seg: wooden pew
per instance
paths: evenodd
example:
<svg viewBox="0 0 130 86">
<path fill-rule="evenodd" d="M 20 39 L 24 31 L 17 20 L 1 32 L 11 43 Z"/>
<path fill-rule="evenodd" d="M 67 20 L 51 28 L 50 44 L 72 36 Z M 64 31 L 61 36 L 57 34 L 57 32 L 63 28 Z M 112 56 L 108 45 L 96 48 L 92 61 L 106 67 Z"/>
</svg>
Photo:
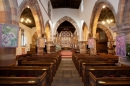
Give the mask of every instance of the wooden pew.
<svg viewBox="0 0 130 86">
<path fill-rule="evenodd" d="M 59 61 L 58 57 L 49 57 L 48 55 L 48 57 L 36 55 L 32 55 L 34 56 L 30 56 L 19 58 L 18 61 L 18 65 L 21 65 L 21 63 L 23 60 L 26 61 L 24 60 L 29 61 L 44 61 L 47 60 L 45 61 L 49 60 L 47 61 L 51 60 L 49 61 L 53 60 L 51 61 L 57 60 L 55 61 L 56 65 L 56 68 L 57 70 L 60 63 L 60 59 Z"/>
<path fill-rule="evenodd" d="M 52 61 L 23 61 L 22 60 L 21 65 L 18 66 L 50 66 L 51 70 L 52 77 L 53 76 L 55 76 L 56 70 L 56 66 L 54 62 Z"/>
<path fill-rule="evenodd" d="M 51 86 L 50 75 L 50 67 L 46 66 L 42 67 L 37 67 L 19 66 L 21 67 L 17 66 L 13 66 L 11 67 L 5 66 L 7 67 L 0 67 L 0 85 L 3 86 L 31 86 L 29 85 L 34 86 Z"/>
<path fill-rule="evenodd" d="M 82 65 L 89 66 L 89 65 L 94 66 L 100 66 L 100 65 L 104 66 L 108 65 L 107 66 L 111 65 L 109 66 L 115 66 L 115 63 L 112 61 L 106 61 L 108 60 L 104 61 L 106 60 L 94 59 L 89 60 L 91 59 L 87 60 L 83 60 L 79 61 L 78 66 L 78 71 L 80 76 L 82 76 Z"/>
<path fill-rule="evenodd" d="M 101 56 L 99 57 L 106 59 L 115 61 L 117 64 L 118 60 L 118 56 L 108 54 L 102 53 L 98 55 Z"/>
<path fill-rule="evenodd" d="M 84 85 L 85 86 L 89 85 L 89 80 L 90 82 L 89 77 L 89 72 L 95 73 L 93 74 L 96 75 L 94 74 L 98 75 L 102 75 L 106 76 L 111 75 L 116 75 L 114 74 L 119 75 L 121 74 L 122 75 L 128 74 L 130 71 L 130 67 L 126 67 L 116 66 L 83 66 L 82 75 L 83 73 L 82 78 Z M 98 85 L 94 85 L 92 86 L 96 86 Z M 123 72 L 126 71 L 128 72 Z"/>
</svg>

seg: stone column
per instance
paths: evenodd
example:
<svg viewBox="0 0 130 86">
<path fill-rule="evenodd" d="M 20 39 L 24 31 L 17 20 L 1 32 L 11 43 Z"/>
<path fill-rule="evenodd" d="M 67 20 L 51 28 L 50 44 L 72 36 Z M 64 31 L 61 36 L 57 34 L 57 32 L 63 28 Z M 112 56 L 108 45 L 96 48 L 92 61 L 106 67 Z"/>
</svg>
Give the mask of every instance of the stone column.
<svg viewBox="0 0 130 86">
<path fill-rule="evenodd" d="M 130 34 L 130 30 L 129 27 L 130 29 L 130 24 L 129 23 L 126 23 L 119 25 L 116 27 L 112 29 L 116 29 L 117 35 L 124 35 L 127 36 L 125 35 Z M 121 64 L 125 65 L 130 66 L 130 60 L 129 60 L 125 57 L 123 57 L 119 56 L 119 64 Z M 125 40 L 126 42 L 127 45 L 127 40 L 130 40 L 130 39 Z M 117 29 L 117 27 L 118 27 L 118 28 Z"/>
<path fill-rule="evenodd" d="M 86 41 L 80 41 L 79 43 L 80 49 L 80 53 L 86 53 Z"/>
</svg>

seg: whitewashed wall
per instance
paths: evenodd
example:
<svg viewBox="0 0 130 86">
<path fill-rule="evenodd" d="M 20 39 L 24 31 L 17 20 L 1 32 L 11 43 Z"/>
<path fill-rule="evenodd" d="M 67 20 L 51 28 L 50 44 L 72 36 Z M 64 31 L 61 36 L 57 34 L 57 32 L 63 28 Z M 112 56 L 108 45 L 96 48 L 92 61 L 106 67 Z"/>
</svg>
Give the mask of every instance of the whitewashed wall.
<svg viewBox="0 0 130 86">
<path fill-rule="evenodd" d="M 16 49 L 16 55 L 21 55 L 22 53 L 22 49 L 20 48 L 25 48 L 25 52 L 26 54 L 29 49 L 30 51 L 30 45 L 32 42 L 32 33 L 35 32 L 36 29 L 32 29 L 20 23 L 19 24 L 19 28 L 20 26 L 23 30 L 24 28 L 24 33 L 26 46 L 24 47 L 21 46 L 21 30 L 19 30 L 19 36 L 18 47 Z"/>
<path fill-rule="evenodd" d="M 21 4 L 23 0 L 17 0 L 18 6 Z"/>
<path fill-rule="evenodd" d="M 45 26 L 47 21 L 50 20 L 52 20 L 52 16 L 51 18 L 49 18 L 48 13 L 48 1 L 51 1 L 49 0 L 38 0 L 39 5 L 42 12 L 42 14 L 44 22 L 44 26 Z M 51 5 L 51 16 L 53 14 L 53 10 Z M 40 3 L 40 1 L 41 1 L 41 2 Z"/>
</svg>

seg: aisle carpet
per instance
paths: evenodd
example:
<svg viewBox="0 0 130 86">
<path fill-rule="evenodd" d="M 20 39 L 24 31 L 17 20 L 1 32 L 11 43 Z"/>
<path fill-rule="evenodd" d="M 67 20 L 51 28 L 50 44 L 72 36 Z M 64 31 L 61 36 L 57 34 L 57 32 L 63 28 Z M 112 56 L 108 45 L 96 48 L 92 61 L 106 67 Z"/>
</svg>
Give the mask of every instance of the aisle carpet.
<svg viewBox="0 0 130 86">
<path fill-rule="evenodd" d="M 72 55 L 72 52 L 69 50 L 62 50 L 61 53 L 62 57 L 70 57 L 71 59 Z"/>
<path fill-rule="evenodd" d="M 61 64 L 60 65 L 56 73 L 56 77 L 55 75 L 52 85 L 53 86 L 83 86 L 81 80 L 77 71 L 72 61 L 72 58 L 62 58 Z"/>
</svg>

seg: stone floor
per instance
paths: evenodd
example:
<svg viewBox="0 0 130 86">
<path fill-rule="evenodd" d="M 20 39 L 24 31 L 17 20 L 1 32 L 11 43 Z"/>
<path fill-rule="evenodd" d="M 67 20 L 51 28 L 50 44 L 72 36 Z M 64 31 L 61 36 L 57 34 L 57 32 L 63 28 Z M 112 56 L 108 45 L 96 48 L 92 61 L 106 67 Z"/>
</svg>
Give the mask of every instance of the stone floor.
<svg viewBox="0 0 130 86">
<path fill-rule="evenodd" d="M 79 76 L 78 72 L 75 67 L 72 61 L 72 58 L 67 58 L 65 59 L 63 58 L 59 67 L 57 71 L 53 81 L 52 86 L 83 86 L 83 85 Z"/>
</svg>

